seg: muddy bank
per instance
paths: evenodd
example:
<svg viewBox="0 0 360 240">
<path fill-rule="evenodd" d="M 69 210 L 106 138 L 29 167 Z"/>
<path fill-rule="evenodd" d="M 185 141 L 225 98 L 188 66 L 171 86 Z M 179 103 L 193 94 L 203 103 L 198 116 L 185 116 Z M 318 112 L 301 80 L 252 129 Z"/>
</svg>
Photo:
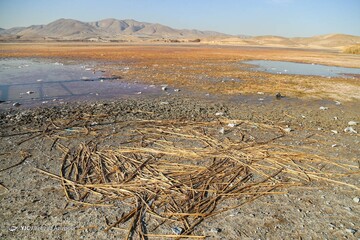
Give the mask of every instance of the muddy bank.
<svg viewBox="0 0 360 240">
<path fill-rule="evenodd" d="M 118 207 L 114 208 L 83 206 L 66 201 L 63 189 L 59 181 L 39 172 L 36 168 L 42 169 L 55 174 L 59 173 L 63 154 L 55 149 L 58 142 L 70 147 L 96 140 L 97 134 L 93 130 L 116 136 L 99 141 L 99 148 L 123 144 L 124 136 L 137 129 L 130 124 L 138 121 L 157 120 L 162 121 L 173 120 L 184 123 L 215 122 L 215 128 L 207 128 L 209 132 L 226 142 L 226 138 L 238 141 L 240 138 L 258 143 L 270 142 L 306 154 L 317 154 L 331 161 L 347 164 L 348 168 L 356 171 L 359 167 L 359 134 L 344 132 L 350 121 L 359 122 L 358 102 L 338 104 L 332 101 L 310 101 L 283 99 L 278 101 L 239 101 L 223 98 L 213 99 L 177 97 L 165 97 L 149 97 L 87 103 L 74 103 L 46 108 L 23 109 L 19 108 L 0 112 L 1 130 L 1 164 L 0 169 L 1 193 L 1 237 L 7 239 L 45 239 L 50 237 L 54 239 L 67 239 L 75 237 L 81 239 L 116 239 L 125 237 L 128 225 L 119 226 L 105 233 L 106 222 L 112 223 L 120 218 L 122 212 L 129 209 L 119 203 Z M 326 182 L 310 181 L 301 187 L 289 189 L 280 189 L 278 194 L 265 195 L 243 206 L 208 219 L 194 230 L 193 234 L 204 236 L 208 239 L 253 239 L 324 238 L 355 239 L 359 237 L 359 224 L 360 207 L 356 200 L 360 192 L 350 187 L 359 183 L 358 173 L 335 178 L 345 184 Z M 60 130 L 57 141 L 44 137 L 49 129 L 53 131 Z M 165 226 L 161 233 L 166 235 L 174 234 L 172 228 L 180 226 L 171 224 Z M 222 121 L 241 120 L 241 125 L 232 127 Z M 69 128 L 62 129 L 58 122 L 68 121 Z M 232 200 L 231 204 L 239 204 L 242 198 Z M 324 164 L 322 168 L 327 169 L 330 165 Z M 258 97 L 275 98 L 267 95 Z M 356 124 L 353 129 L 359 130 Z"/>
</svg>

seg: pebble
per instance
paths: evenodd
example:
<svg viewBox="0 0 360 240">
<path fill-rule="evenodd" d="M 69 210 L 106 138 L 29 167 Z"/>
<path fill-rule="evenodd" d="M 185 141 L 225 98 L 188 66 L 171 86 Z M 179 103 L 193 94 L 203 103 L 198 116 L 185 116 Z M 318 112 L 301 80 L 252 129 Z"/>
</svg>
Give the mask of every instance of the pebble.
<svg viewBox="0 0 360 240">
<path fill-rule="evenodd" d="M 332 148 L 339 146 L 336 144 L 334 144 L 330 147 L 334 147 Z"/>
<path fill-rule="evenodd" d="M 345 230 L 347 231 L 346 232 L 353 234 L 354 234 L 358 231 L 355 229 L 349 228 Z"/>
<path fill-rule="evenodd" d="M 264 95 L 264 92 L 257 92 L 258 95 Z"/>
<path fill-rule="evenodd" d="M 232 128 L 233 127 L 237 126 L 236 125 L 236 123 L 229 123 L 227 126 Z"/>
<path fill-rule="evenodd" d="M 141 95 L 143 93 L 141 91 L 136 93 L 137 95 Z"/>
<path fill-rule="evenodd" d="M 336 130 L 331 130 L 332 133 L 337 134 L 338 134 L 338 131 Z"/>
<path fill-rule="evenodd" d="M 358 122 L 354 121 L 349 121 L 348 124 L 349 126 L 353 126 L 357 125 Z"/>
<path fill-rule="evenodd" d="M 180 92 L 180 89 L 174 89 L 175 92 Z"/>
<path fill-rule="evenodd" d="M 168 105 L 170 103 L 168 102 L 160 102 L 160 105 Z"/>
<path fill-rule="evenodd" d="M 354 128 L 350 127 L 346 127 L 344 130 L 344 132 L 349 133 L 353 133 L 357 134 L 357 132 Z"/>
<path fill-rule="evenodd" d="M 318 127 L 317 130 L 319 131 L 324 130 L 320 127 Z"/>
<path fill-rule="evenodd" d="M 163 90 L 161 91 L 166 91 L 167 89 L 166 85 L 165 87 L 164 85 L 161 89 Z"/>
<path fill-rule="evenodd" d="M 177 235 L 180 235 L 183 231 L 184 230 L 180 227 L 175 227 L 171 228 L 172 232 Z"/>
<path fill-rule="evenodd" d="M 358 197 L 354 197 L 353 200 L 355 203 L 359 203 L 360 202 L 360 198 Z"/>
<path fill-rule="evenodd" d="M 219 112 L 215 113 L 215 116 L 223 116 L 225 114 L 222 112 Z"/>
<path fill-rule="evenodd" d="M 282 97 L 281 93 L 278 93 L 274 96 L 276 96 L 276 99 L 281 99 L 283 96 Z"/>
<path fill-rule="evenodd" d="M 264 101 L 264 98 L 260 98 L 257 100 L 261 101 Z"/>
<path fill-rule="evenodd" d="M 28 91 L 25 93 L 29 94 L 29 95 L 34 93 L 34 91 Z"/>
<path fill-rule="evenodd" d="M 223 126 L 219 131 L 219 133 L 224 134 L 225 132 L 225 130 Z"/>
<path fill-rule="evenodd" d="M 341 105 L 341 102 L 337 101 L 335 101 L 336 106 L 337 105 Z"/>
<path fill-rule="evenodd" d="M 289 127 L 286 128 L 284 128 L 282 129 L 286 132 L 289 133 L 294 130 Z"/>
<path fill-rule="evenodd" d="M 222 232 L 222 229 L 220 228 L 214 228 L 210 229 L 210 232 L 214 233 L 218 233 Z"/>
<path fill-rule="evenodd" d="M 18 102 L 14 102 L 16 103 L 13 103 L 14 108 L 15 107 L 19 107 L 21 104 Z"/>
<path fill-rule="evenodd" d="M 343 208 L 351 212 L 353 210 L 349 207 L 345 207 Z"/>
<path fill-rule="evenodd" d="M 323 110 L 328 110 L 330 108 L 322 106 L 318 109 Z"/>
</svg>

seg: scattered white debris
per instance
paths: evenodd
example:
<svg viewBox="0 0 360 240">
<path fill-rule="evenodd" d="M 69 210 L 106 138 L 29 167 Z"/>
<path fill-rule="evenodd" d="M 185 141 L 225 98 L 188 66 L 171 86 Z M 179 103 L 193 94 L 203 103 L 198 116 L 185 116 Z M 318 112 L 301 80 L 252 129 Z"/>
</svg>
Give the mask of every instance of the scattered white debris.
<svg viewBox="0 0 360 240">
<path fill-rule="evenodd" d="M 261 101 L 264 101 L 264 98 L 260 98 L 257 100 Z"/>
<path fill-rule="evenodd" d="M 350 127 L 346 127 L 344 130 L 344 132 L 349 133 L 353 133 L 357 134 L 357 132 L 354 128 Z"/>
<path fill-rule="evenodd" d="M 124 67 L 124 70 L 129 70 L 131 68 L 129 67 Z"/>
<path fill-rule="evenodd" d="M 223 116 L 225 114 L 222 112 L 219 112 L 215 113 L 215 116 Z"/>
<path fill-rule="evenodd" d="M 348 124 L 350 126 L 354 126 L 358 124 L 358 122 L 354 121 L 349 121 Z"/>
<path fill-rule="evenodd" d="M 80 79 L 85 80 L 89 80 L 89 77 L 83 77 Z"/>
<path fill-rule="evenodd" d="M 143 93 L 140 91 L 134 94 L 140 95 Z"/>
<path fill-rule="evenodd" d="M 35 80 L 38 82 L 42 82 L 44 80 L 40 79 Z"/>
<path fill-rule="evenodd" d="M 43 101 L 42 104 L 47 104 L 49 102 L 47 101 Z"/>
<path fill-rule="evenodd" d="M 160 102 L 160 105 L 168 105 L 170 103 L 168 102 Z"/>
<path fill-rule="evenodd" d="M 54 65 L 61 65 L 62 67 L 63 63 L 55 62 Z"/>
<path fill-rule="evenodd" d="M 167 90 L 167 86 L 163 86 L 161 89 L 163 90 L 161 91 L 166 91 Z"/>
<path fill-rule="evenodd" d="M 257 92 L 258 95 L 264 95 L 264 92 Z"/>
<path fill-rule="evenodd" d="M 319 131 L 324 130 L 320 127 L 318 127 L 317 130 Z"/>
<path fill-rule="evenodd" d="M 237 126 L 237 124 L 235 123 L 229 123 L 227 126 L 232 128 Z"/>
<path fill-rule="evenodd" d="M 172 232 L 177 235 L 180 235 L 183 231 L 184 230 L 180 227 L 175 227 L 171 228 Z"/>
<path fill-rule="evenodd" d="M 334 147 L 332 148 L 339 146 L 336 144 L 334 144 L 330 147 Z"/>
<path fill-rule="evenodd" d="M 225 130 L 223 126 L 219 131 L 219 133 L 224 134 L 225 132 Z"/>
<path fill-rule="evenodd" d="M 338 117 L 336 116 L 335 115 L 334 120 L 338 120 Z"/>
<path fill-rule="evenodd" d="M 358 197 L 354 197 L 353 200 L 355 203 L 359 203 L 360 202 L 360 198 Z"/>
<path fill-rule="evenodd" d="M 330 108 L 322 106 L 318 109 L 323 110 L 328 110 Z"/>
<path fill-rule="evenodd" d="M 289 133 L 294 130 L 289 127 L 285 127 L 287 128 L 283 128 L 284 131 L 288 133 Z"/>
<path fill-rule="evenodd" d="M 304 120 L 306 118 L 305 115 L 301 115 L 301 116 Z"/>
<path fill-rule="evenodd" d="M 16 103 L 13 103 L 14 108 L 15 107 L 19 107 L 21 104 L 18 102 L 14 102 Z"/>
<path fill-rule="evenodd" d="M 332 133 L 337 134 L 338 134 L 338 131 L 336 130 L 331 130 Z"/>
<path fill-rule="evenodd" d="M 180 89 L 174 89 L 175 92 L 180 92 Z"/>
<path fill-rule="evenodd" d="M 341 105 L 341 102 L 337 101 L 335 101 L 336 106 L 337 105 Z"/>
<path fill-rule="evenodd" d="M 100 82 L 104 82 L 103 78 L 102 80 L 101 78 Z"/>
<path fill-rule="evenodd" d="M 34 91 L 28 91 L 25 93 L 29 94 L 29 95 L 34 93 Z"/>
<path fill-rule="evenodd" d="M 93 69 L 91 68 L 85 68 L 85 71 L 91 71 Z"/>
</svg>

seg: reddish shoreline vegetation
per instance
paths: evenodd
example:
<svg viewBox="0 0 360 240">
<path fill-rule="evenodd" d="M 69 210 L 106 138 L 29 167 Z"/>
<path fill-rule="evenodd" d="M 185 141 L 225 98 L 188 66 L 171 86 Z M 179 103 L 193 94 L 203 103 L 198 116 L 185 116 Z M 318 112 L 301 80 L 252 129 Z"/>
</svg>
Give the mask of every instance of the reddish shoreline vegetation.
<svg viewBox="0 0 360 240">
<path fill-rule="evenodd" d="M 359 237 L 359 161 L 360 83 L 357 74 L 344 77 L 280 74 L 256 71 L 244 60 L 272 60 L 355 68 L 360 66 L 359 55 L 342 53 L 335 49 L 320 50 L 261 47 L 217 46 L 200 44 L 151 44 L 73 43 L 22 44 L 1 44 L 0 58 L 15 58 L 50 59 L 60 63 L 93 63 L 92 70 L 116 76 L 112 81 L 133 81 L 162 89 L 155 95 L 136 94 L 108 99 L 28 107 L 24 104 L 16 107 L 8 103 L 1 103 L 0 118 L 1 125 L 0 138 L 0 192 L 2 212 L 1 237 L 5 239 L 36 238 L 68 239 L 73 238 L 103 239 L 107 238 L 134 239 L 246 239 L 337 238 L 355 239 Z M 37 229 L 30 232 L 23 226 Z M 38 229 L 53 229 L 46 232 Z"/>
</svg>

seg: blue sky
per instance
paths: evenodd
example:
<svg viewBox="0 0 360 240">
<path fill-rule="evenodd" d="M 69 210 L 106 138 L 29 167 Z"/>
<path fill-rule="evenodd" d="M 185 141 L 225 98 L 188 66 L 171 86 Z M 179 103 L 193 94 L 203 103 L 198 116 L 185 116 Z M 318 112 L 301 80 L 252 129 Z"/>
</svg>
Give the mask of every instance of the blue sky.
<svg viewBox="0 0 360 240">
<path fill-rule="evenodd" d="M 18 26 L 26 26 L 38 24 L 46 24 L 60 18 L 70 18 L 82 21 L 93 21 L 108 18 L 127 19 L 164 24 L 176 28 L 183 28 L 205 30 L 212 30 L 232 34 L 261 35 L 277 35 L 289 37 L 300 36 L 309 36 L 333 33 L 342 33 L 360 36 L 360 0 L 0 0 L 0 27 L 7 28 Z"/>
</svg>

